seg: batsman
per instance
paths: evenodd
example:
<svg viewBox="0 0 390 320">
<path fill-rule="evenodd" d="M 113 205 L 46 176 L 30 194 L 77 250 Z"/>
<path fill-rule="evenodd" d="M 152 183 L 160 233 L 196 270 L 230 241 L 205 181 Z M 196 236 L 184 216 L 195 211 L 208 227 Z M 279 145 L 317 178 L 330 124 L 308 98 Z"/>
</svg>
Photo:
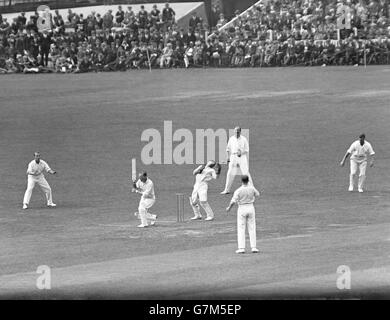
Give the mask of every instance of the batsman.
<svg viewBox="0 0 390 320">
<path fill-rule="evenodd" d="M 138 211 L 134 214 L 141 220 L 141 224 L 137 226 L 140 228 L 144 228 L 155 224 L 157 217 L 157 215 L 149 213 L 148 211 L 154 204 L 156 200 L 154 189 L 154 185 L 151 179 L 149 179 L 145 171 L 139 175 L 139 180 L 133 180 L 133 185 L 132 192 L 141 194 L 141 198 L 139 204 Z"/>
</svg>

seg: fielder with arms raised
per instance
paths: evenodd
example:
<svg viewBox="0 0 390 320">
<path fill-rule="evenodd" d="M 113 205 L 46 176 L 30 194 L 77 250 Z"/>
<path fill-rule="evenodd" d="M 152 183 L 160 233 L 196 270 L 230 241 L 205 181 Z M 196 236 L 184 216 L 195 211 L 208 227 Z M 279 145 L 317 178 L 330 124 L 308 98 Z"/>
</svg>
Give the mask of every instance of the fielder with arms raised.
<svg viewBox="0 0 390 320">
<path fill-rule="evenodd" d="M 207 200 L 208 182 L 218 177 L 220 173 L 221 168 L 220 164 L 213 161 L 209 161 L 206 165 L 202 165 L 197 168 L 192 172 L 195 177 L 195 182 L 192 194 L 190 198 L 190 204 L 192 208 L 195 216 L 190 219 L 195 220 L 202 219 L 202 216 L 200 212 L 200 205 L 205 211 L 207 216 L 205 220 L 210 221 L 214 219 L 214 214 Z"/>
<path fill-rule="evenodd" d="M 139 203 L 138 212 L 134 214 L 141 220 L 141 224 L 137 226 L 140 228 L 148 227 L 150 225 L 154 225 L 157 218 L 157 215 L 152 214 L 147 211 L 154 205 L 156 200 L 154 188 L 154 185 L 151 179 L 149 179 L 146 172 L 142 172 L 139 176 L 139 178 L 137 181 L 133 181 L 133 187 L 132 192 L 135 192 L 141 194 L 141 198 Z"/>
<path fill-rule="evenodd" d="M 52 200 L 52 191 L 50 186 L 46 180 L 43 173 L 45 171 L 51 174 L 56 174 L 56 171 L 52 170 L 46 162 L 40 159 L 40 153 L 35 151 L 34 156 L 35 159 L 31 161 L 28 165 L 27 172 L 28 181 L 27 182 L 27 189 L 26 189 L 23 201 L 23 209 L 27 209 L 31 198 L 32 192 L 36 183 L 40 186 L 46 197 L 47 202 L 47 206 L 52 207 L 56 206 Z"/>
<path fill-rule="evenodd" d="M 249 160 L 248 162 L 249 145 L 247 139 L 241 135 L 241 128 L 237 126 L 234 130 L 236 135 L 230 137 L 226 149 L 227 155 L 228 169 L 227 173 L 225 189 L 220 194 L 229 194 L 236 174 L 238 170 L 241 171 L 241 175 L 247 175 L 249 178 L 249 183 L 252 184 L 252 179 L 249 172 Z"/>
<path fill-rule="evenodd" d="M 371 145 L 368 141 L 365 141 L 365 135 L 364 133 L 359 136 L 359 139 L 352 143 L 350 147 L 347 151 L 340 164 L 340 166 L 344 166 L 346 160 L 350 155 L 350 176 L 349 191 L 353 191 L 354 187 L 354 178 L 357 172 L 358 167 L 359 168 L 358 189 L 359 192 L 362 193 L 365 180 L 366 176 L 366 169 L 367 165 L 368 157 L 370 157 L 370 167 L 373 167 L 374 163 L 374 157 L 375 153 Z"/>
</svg>

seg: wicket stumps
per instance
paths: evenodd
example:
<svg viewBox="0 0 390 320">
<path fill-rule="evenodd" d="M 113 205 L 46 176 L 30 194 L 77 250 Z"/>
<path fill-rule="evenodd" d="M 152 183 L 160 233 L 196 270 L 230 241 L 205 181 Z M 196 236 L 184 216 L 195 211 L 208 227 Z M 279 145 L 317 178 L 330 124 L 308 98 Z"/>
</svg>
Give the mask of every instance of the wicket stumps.
<svg viewBox="0 0 390 320">
<path fill-rule="evenodd" d="M 176 194 L 177 200 L 177 222 L 184 222 L 185 218 L 184 213 L 184 194 L 180 193 L 178 193 Z"/>
</svg>

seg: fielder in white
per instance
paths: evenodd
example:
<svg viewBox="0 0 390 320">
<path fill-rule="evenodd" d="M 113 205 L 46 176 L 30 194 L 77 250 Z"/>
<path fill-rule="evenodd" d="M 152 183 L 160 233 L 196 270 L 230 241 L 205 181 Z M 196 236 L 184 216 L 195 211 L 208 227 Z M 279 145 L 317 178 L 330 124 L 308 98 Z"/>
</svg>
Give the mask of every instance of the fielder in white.
<svg viewBox="0 0 390 320">
<path fill-rule="evenodd" d="M 230 137 L 228 142 L 226 151 L 227 153 L 228 170 L 227 173 L 225 189 L 220 194 L 229 194 L 236 174 L 240 172 L 240 175 L 247 175 L 249 178 L 249 183 L 252 184 L 252 179 L 249 172 L 249 161 L 248 157 L 249 149 L 249 145 L 247 139 L 241 135 L 241 128 L 237 126 L 234 130 L 236 135 Z"/>
<path fill-rule="evenodd" d="M 148 211 L 154 204 L 156 200 L 153 181 L 147 177 L 147 173 L 143 171 L 140 175 L 138 180 L 133 182 L 133 187 L 132 192 L 135 192 L 141 194 L 141 198 L 139 204 L 138 211 L 134 214 L 141 220 L 141 224 L 137 226 L 140 228 L 148 227 L 150 225 L 154 225 L 157 219 L 157 215 L 149 213 Z"/>
<path fill-rule="evenodd" d="M 195 177 L 195 182 L 192 194 L 189 200 L 195 216 L 190 219 L 193 220 L 199 220 L 203 218 L 200 212 L 200 206 L 205 210 L 206 214 L 206 221 L 210 221 L 214 219 L 214 214 L 208 202 L 207 198 L 208 186 L 208 182 L 213 179 L 217 179 L 220 173 L 221 168 L 219 164 L 214 161 L 209 161 L 206 165 L 202 165 L 197 168 L 192 172 Z"/>
<path fill-rule="evenodd" d="M 27 172 L 27 189 L 26 189 L 23 201 L 23 209 L 27 209 L 28 207 L 35 184 L 38 184 L 44 193 L 46 197 L 47 202 L 47 206 L 52 207 L 56 206 L 52 200 L 52 191 L 50 186 L 46 180 L 43 173 L 45 171 L 51 174 L 56 174 L 56 171 L 52 170 L 46 162 L 40 159 L 40 153 L 35 151 L 34 156 L 35 159 L 31 161 L 28 165 Z"/>
<path fill-rule="evenodd" d="M 255 209 L 253 204 L 255 201 L 255 197 L 259 197 L 260 195 L 259 191 L 252 185 L 249 185 L 249 178 L 247 175 L 243 175 L 241 179 L 242 181 L 242 186 L 235 191 L 232 198 L 230 203 L 226 210 L 228 212 L 230 211 L 234 204 L 238 204 L 237 217 L 237 228 L 238 250 L 236 250 L 236 253 L 240 254 L 245 252 L 246 243 L 245 238 L 245 234 L 246 226 L 248 226 L 248 230 L 250 242 L 251 249 L 252 253 L 258 253 L 259 251 L 256 247 L 256 230 Z"/>
<path fill-rule="evenodd" d="M 371 145 L 368 141 L 365 141 L 365 134 L 360 134 L 359 139 L 352 143 L 350 147 L 347 151 L 340 164 L 342 166 L 344 166 L 346 160 L 350 155 L 350 176 L 349 191 L 353 191 L 354 187 L 354 178 L 357 173 L 358 168 L 359 169 L 358 188 L 358 192 L 363 192 L 363 188 L 366 177 L 366 170 L 368 159 L 370 157 L 370 167 L 373 167 L 374 163 L 374 157 L 375 153 Z"/>
</svg>

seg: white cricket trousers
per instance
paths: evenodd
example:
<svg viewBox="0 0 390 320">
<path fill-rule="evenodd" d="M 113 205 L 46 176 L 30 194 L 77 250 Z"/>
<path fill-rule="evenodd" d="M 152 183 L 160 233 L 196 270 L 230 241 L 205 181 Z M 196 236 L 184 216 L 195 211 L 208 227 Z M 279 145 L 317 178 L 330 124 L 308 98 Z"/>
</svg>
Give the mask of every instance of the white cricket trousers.
<svg viewBox="0 0 390 320">
<path fill-rule="evenodd" d="M 241 173 L 241 175 L 248 175 L 249 179 L 249 184 L 253 184 L 251 176 L 249 172 L 248 161 L 246 154 L 239 157 L 235 154 L 231 154 L 230 159 L 229 166 L 227 174 L 225 187 L 224 191 L 230 192 L 235 176 L 239 173 Z"/>
<path fill-rule="evenodd" d="M 200 185 L 195 184 L 194 187 L 192 194 L 190 198 L 190 204 L 193 210 L 195 217 L 199 217 L 198 218 L 202 217 L 201 213 L 200 212 L 200 206 L 205 210 L 207 217 L 211 219 L 214 218 L 214 214 L 212 209 L 207 200 L 208 185 L 205 183 L 203 183 Z"/>
<path fill-rule="evenodd" d="M 366 176 L 365 174 L 366 172 L 367 165 L 367 161 L 363 161 L 361 162 L 354 160 L 350 160 L 350 187 L 353 187 L 354 185 L 354 178 L 357 173 L 358 168 L 359 169 L 358 188 L 361 189 L 363 188 Z"/>
<path fill-rule="evenodd" d="M 139 204 L 138 210 L 139 216 L 140 221 L 141 219 L 141 224 L 145 226 L 147 226 L 149 225 L 148 220 L 155 220 L 155 217 L 152 217 L 154 216 L 146 211 L 151 208 L 154 204 L 155 203 L 155 199 L 149 199 L 141 197 Z"/>
<path fill-rule="evenodd" d="M 243 205 L 239 205 L 237 213 L 237 231 L 238 249 L 245 249 L 245 234 L 246 226 L 248 227 L 249 239 L 251 248 L 256 248 L 256 232 L 255 209 L 253 204 L 247 204 Z"/>
<path fill-rule="evenodd" d="M 51 204 L 53 203 L 52 198 L 52 191 L 50 186 L 45 178 L 43 174 L 42 174 L 38 176 L 28 175 L 27 185 L 27 189 L 26 189 L 23 201 L 23 204 L 29 204 L 31 197 L 35 184 L 38 184 L 46 196 L 47 204 Z"/>
</svg>

